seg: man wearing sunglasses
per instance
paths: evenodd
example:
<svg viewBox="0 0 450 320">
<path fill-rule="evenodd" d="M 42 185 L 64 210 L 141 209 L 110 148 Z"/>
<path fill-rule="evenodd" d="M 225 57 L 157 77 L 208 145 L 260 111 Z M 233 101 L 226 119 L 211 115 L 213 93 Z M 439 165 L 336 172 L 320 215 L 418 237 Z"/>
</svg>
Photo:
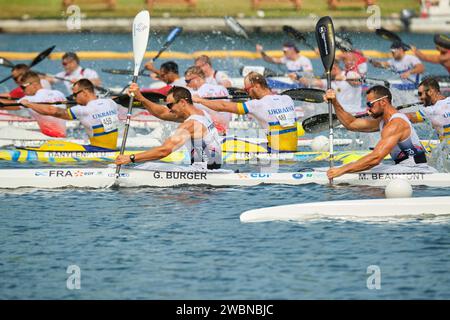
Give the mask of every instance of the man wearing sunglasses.
<svg viewBox="0 0 450 320">
<path fill-rule="evenodd" d="M 71 81 L 64 81 L 64 85 L 65 85 L 68 93 L 71 94 L 72 92 L 72 87 L 75 82 L 81 79 L 88 79 L 96 86 L 101 86 L 101 81 L 96 71 L 89 68 L 85 68 L 80 66 L 80 60 L 77 54 L 73 52 L 68 52 L 63 55 L 62 60 L 62 64 L 64 71 L 57 73 L 56 76 L 57 77 L 66 79 Z M 53 79 L 52 78 L 51 82 L 56 83 L 61 80 Z"/>
<path fill-rule="evenodd" d="M 200 67 L 192 66 L 187 69 L 185 73 L 185 80 L 187 87 L 190 91 L 193 96 L 196 95 L 202 98 L 215 97 L 227 97 L 229 94 L 228 90 L 222 85 L 217 85 L 211 84 L 206 82 L 206 77 L 203 71 Z M 217 112 L 206 107 L 200 104 L 196 104 L 196 107 L 205 111 L 209 113 L 215 124 L 220 134 L 225 134 L 228 127 L 228 125 L 231 120 L 231 114 L 226 112 Z"/>
<path fill-rule="evenodd" d="M 450 97 L 446 97 L 441 94 L 439 84 L 434 78 L 428 78 L 420 83 L 418 90 L 418 95 L 420 100 L 424 106 L 419 109 L 419 111 L 411 113 L 406 113 L 409 119 L 414 123 L 422 122 L 426 119 L 430 120 L 433 127 L 436 131 L 441 142 L 447 139 L 447 144 L 450 145 Z"/>
<path fill-rule="evenodd" d="M 43 89 L 39 75 L 32 71 L 28 71 L 20 77 L 20 86 L 23 91 L 25 96 L 17 101 L 24 106 L 30 102 L 59 102 L 67 100 L 61 91 L 45 89 Z M 35 111 L 30 109 L 28 109 L 30 116 L 37 121 L 41 132 L 46 135 L 52 137 L 66 137 L 66 128 L 65 121 L 51 117 L 42 115 Z M 22 109 L 22 107 L 8 107 L 9 110 L 15 110 Z M 65 110 L 64 106 L 57 109 Z"/>
<path fill-rule="evenodd" d="M 17 86 L 16 88 L 7 93 L 0 94 L 0 97 L 6 98 L 19 99 L 25 96 L 25 94 L 20 86 L 21 84 L 21 78 L 28 70 L 29 72 L 29 66 L 25 64 L 16 64 L 11 70 L 11 75 L 13 79 Z M 40 81 L 43 88 L 51 90 L 52 89 L 51 85 L 47 80 L 40 76 Z"/>
<path fill-rule="evenodd" d="M 407 90 L 412 88 L 415 89 L 420 81 L 420 75 L 424 73 L 425 68 L 421 61 L 417 57 L 405 53 L 406 48 L 404 44 L 400 42 L 393 42 L 391 46 L 391 53 L 393 58 L 382 62 L 374 60 L 368 60 L 374 66 L 380 68 L 390 69 L 394 72 L 398 74 L 402 80 L 403 84 L 397 88 Z"/>
<path fill-rule="evenodd" d="M 340 167 L 332 168 L 328 170 L 327 174 L 330 179 L 349 173 L 359 172 L 371 169 L 370 172 L 385 173 L 402 173 L 419 172 L 423 173 L 436 172 L 434 168 L 428 166 L 425 154 L 425 150 L 421 144 L 419 138 L 407 116 L 403 113 L 399 113 L 391 104 L 392 98 L 391 92 L 386 88 L 382 86 L 374 86 L 367 91 L 367 101 L 368 113 L 373 119 L 356 118 L 345 110 L 336 98 L 336 92 L 332 89 L 327 91 L 324 97 L 325 101 L 331 100 L 339 120 L 348 130 L 359 132 L 373 132 L 380 131 L 382 137 L 375 147 L 373 151 L 359 160 Z M 395 165 L 381 164 L 383 160 L 389 153 Z"/>
<path fill-rule="evenodd" d="M 263 51 L 263 47 L 257 43 L 256 47 L 256 51 L 261 54 L 262 58 L 266 61 L 270 63 L 277 64 L 284 64 L 288 71 L 290 77 L 297 77 L 305 76 L 313 74 L 313 67 L 310 59 L 300 54 L 299 50 L 294 43 L 290 42 L 286 42 L 283 46 L 283 58 L 274 58 L 269 56 Z"/>
<path fill-rule="evenodd" d="M 135 94 L 135 99 L 141 102 L 147 109 L 152 114 L 162 120 L 181 123 L 176 130 L 170 137 L 166 139 L 162 145 L 153 149 L 132 155 L 119 155 L 116 159 L 115 163 L 119 165 L 137 162 L 153 161 L 162 159 L 178 149 L 186 145 L 191 152 L 191 166 L 186 167 L 170 164 L 163 164 L 151 162 L 139 166 L 140 169 L 155 170 L 186 171 L 196 171 L 213 170 L 220 169 L 222 161 L 221 140 L 211 118 L 206 112 L 195 107 L 193 103 L 191 94 L 188 89 L 181 87 L 174 87 L 170 90 L 166 99 L 167 106 L 159 105 L 148 100 L 142 95 L 136 83 L 130 84 L 129 93 Z"/>
<path fill-rule="evenodd" d="M 82 146 L 85 151 L 93 151 L 100 152 L 117 150 L 118 129 L 120 124 L 118 116 L 119 112 L 119 107 L 112 99 L 104 98 L 97 98 L 93 83 L 87 79 L 79 79 L 73 86 L 72 93 L 77 105 L 69 109 L 63 108 L 58 108 L 55 106 L 32 103 L 25 101 L 22 102 L 25 106 L 40 114 L 66 120 L 79 120 L 84 127 L 89 138 L 91 144 Z"/>
<path fill-rule="evenodd" d="M 249 114 L 255 118 L 266 132 L 267 142 L 267 150 L 272 153 L 285 152 L 296 152 L 298 135 L 296 114 L 293 101 L 290 96 L 273 94 L 267 84 L 266 80 L 261 74 L 254 72 L 250 72 L 244 79 L 244 83 L 245 89 L 252 100 L 242 103 L 231 102 L 222 100 L 209 100 L 194 96 L 194 102 L 199 103 L 213 110 L 220 112 L 228 112 L 242 115 Z"/>
<path fill-rule="evenodd" d="M 141 91 L 146 92 L 151 91 L 160 93 L 166 95 L 171 88 L 175 86 L 180 86 L 185 87 L 186 85 L 185 81 L 180 78 L 178 65 L 173 61 L 169 61 L 161 64 L 160 69 L 155 68 L 152 61 L 149 61 L 145 64 L 145 68 L 153 73 L 151 77 L 156 80 L 160 80 L 167 85 L 157 89 L 144 89 Z"/>
</svg>

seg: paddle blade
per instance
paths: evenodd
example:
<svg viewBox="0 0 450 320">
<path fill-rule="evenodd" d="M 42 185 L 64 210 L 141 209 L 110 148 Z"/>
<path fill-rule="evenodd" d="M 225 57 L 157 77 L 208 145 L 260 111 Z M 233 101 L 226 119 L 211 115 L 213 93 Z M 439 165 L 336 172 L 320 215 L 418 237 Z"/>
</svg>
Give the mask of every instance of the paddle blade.
<svg viewBox="0 0 450 320">
<path fill-rule="evenodd" d="M 318 114 L 306 119 L 302 121 L 302 126 L 305 132 L 310 133 L 317 133 L 329 130 L 329 115 L 330 114 L 327 113 L 323 114 Z M 335 114 L 334 113 L 332 117 L 333 121 L 333 126 L 337 126 L 340 123 Z"/>
<path fill-rule="evenodd" d="M 101 69 L 102 72 L 108 73 L 116 75 L 133 75 L 133 71 L 128 69 Z M 147 75 L 149 74 L 144 71 L 145 70 L 141 70 L 139 74 L 140 75 Z"/>
<path fill-rule="evenodd" d="M 351 43 L 347 39 L 340 37 L 336 35 L 335 37 L 336 43 L 337 48 L 338 48 L 341 50 L 349 52 L 353 51 L 353 47 Z"/>
<path fill-rule="evenodd" d="M 155 103 L 164 103 L 166 96 L 162 94 L 155 92 L 142 92 L 142 95 L 147 99 Z M 123 106 L 127 108 L 129 107 L 130 100 L 130 96 L 126 94 L 122 95 L 121 95 L 114 98 L 113 99 L 116 103 Z M 141 102 L 137 101 L 138 100 L 133 100 L 133 107 L 140 108 L 144 108 Z"/>
<path fill-rule="evenodd" d="M 313 103 L 321 103 L 325 102 L 323 97 L 325 93 L 325 91 L 319 89 L 307 88 L 299 88 L 297 89 L 290 89 L 286 91 L 282 92 L 282 95 L 286 95 L 290 96 L 293 100 L 299 101 L 303 101 Z"/>
<path fill-rule="evenodd" d="M 175 27 L 169 34 L 167 38 L 166 43 L 168 45 L 170 45 L 183 30 L 183 28 L 181 27 Z"/>
<path fill-rule="evenodd" d="M 143 10 L 136 15 L 133 22 L 133 30 L 132 34 L 133 40 L 134 69 L 134 76 L 136 77 L 139 75 L 140 67 L 146 51 L 149 37 L 150 25 L 150 15 L 147 10 Z"/>
<path fill-rule="evenodd" d="M 289 36 L 298 41 L 303 43 L 309 48 L 312 50 L 315 50 L 315 48 L 310 44 L 308 42 L 305 34 L 300 32 L 297 30 L 289 26 L 285 25 L 282 28 L 285 33 Z"/>
<path fill-rule="evenodd" d="M 320 19 L 316 25 L 315 33 L 318 46 L 322 62 L 325 69 L 328 75 L 332 68 L 334 62 L 335 56 L 335 36 L 334 27 L 331 19 L 328 15 Z"/>
<path fill-rule="evenodd" d="M 248 40 L 249 38 L 247 33 L 245 30 L 234 18 L 229 16 L 225 16 L 224 19 L 226 24 L 235 34 Z"/>
<path fill-rule="evenodd" d="M 400 37 L 394 33 L 388 30 L 383 28 L 380 28 L 375 30 L 376 35 L 386 40 L 394 42 L 397 41 L 402 42 Z"/>
<path fill-rule="evenodd" d="M 39 54 L 33 60 L 29 65 L 30 69 L 31 68 L 39 63 L 49 56 L 49 54 L 53 51 L 56 46 L 53 46 L 43 51 Z"/>
<path fill-rule="evenodd" d="M 4 67 L 13 68 L 15 65 L 9 60 L 5 58 L 1 57 L 0 58 L 0 65 Z"/>
</svg>

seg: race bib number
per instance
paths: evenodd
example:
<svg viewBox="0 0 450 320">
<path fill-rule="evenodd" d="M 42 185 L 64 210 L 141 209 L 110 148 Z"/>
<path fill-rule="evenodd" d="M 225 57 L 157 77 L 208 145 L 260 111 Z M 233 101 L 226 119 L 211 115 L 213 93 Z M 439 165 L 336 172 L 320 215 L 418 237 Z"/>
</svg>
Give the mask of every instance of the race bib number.
<svg viewBox="0 0 450 320">
<path fill-rule="evenodd" d="M 107 117 L 102 117 L 101 120 L 105 132 L 110 132 L 116 130 L 119 126 L 119 120 L 117 116 L 105 116 Z"/>
<path fill-rule="evenodd" d="M 278 114 L 276 116 L 279 122 L 282 127 L 290 127 L 295 125 L 296 124 L 295 115 L 293 114 Z"/>
</svg>

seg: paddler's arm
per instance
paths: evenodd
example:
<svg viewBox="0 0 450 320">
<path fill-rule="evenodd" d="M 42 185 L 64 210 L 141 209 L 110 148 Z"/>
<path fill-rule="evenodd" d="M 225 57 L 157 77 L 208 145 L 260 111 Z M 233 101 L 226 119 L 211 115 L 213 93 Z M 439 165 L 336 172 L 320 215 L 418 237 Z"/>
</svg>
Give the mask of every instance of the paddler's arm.
<svg viewBox="0 0 450 320">
<path fill-rule="evenodd" d="M 198 103 L 203 105 L 212 110 L 220 112 L 226 112 L 238 114 L 242 114 L 239 111 L 239 103 L 226 101 L 224 100 L 211 100 L 198 97 L 200 96 L 194 95 L 192 98 L 194 103 Z"/>
<path fill-rule="evenodd" d="M 153 148 L 153 149 L 135 154 L 135 162 L 142 162 L 155 160 L 159 160 L 169 155 L 184 145 L 188 139 L 190 139 L 194 129 L 194 121 L 189 121 L 180 125 L 173 135 L 168 138 L 161 146 Z M 127 164 L 131 162 L 130 155 L 120 155 L 115 159 L 115 164 L 120 165 Z"/>
<path fill-rule="evenodd" d="M 382 162 L 382 161 L 398 143 L 401 139 L 402 132 L 406 129 L 407 123 L 399 119 L 394 119 L 385 126 L 381 135 L 381 139 L 375 147 L 373 151 L 367 155 L 356 161 L 340 167 L 332 168 L 327 171 L 327 175 L 329 179 L 332 179 L 347 173 L 353 173 L 371 169 Z"/>
<path fill-rule="evenodd" d="M 388 62 L 384 61 L 379 61 L 371 59 L 369 59 L 369 63 L 371 63 L 374 67 L 381 68 L 389 68 L 390 66 L 390 64 Z"/>
<path fill-rule="evenodd" d="M 411 50 L 418 59 L 419 57 L 419 59 L 427 62 L 439 64 L 440 63 L 440 59 L 439 55 L 428 55 L 423 53 L 418 49 L 414 46 L 411 46 Z"/>
<path fill-rule="evenodd" d="M 40 104 L 32 103 L 26 100 L 22 100 L 20 103 L 25 107 L 33 110 L 40 114 L 45 115 L 51 116 L 62 119 L 68 120 L 72 120 L 72 119 L 69 114 L 68 109 L 60 108 L 50 105 L 44 105 Z"/>
<path fill-rule="evenodd" d="M 419 123 L 424 121 L 424 119 L 418 110 L 417 112 L 413 112 L 405 113 L 405 114 L 412 123 Z"/>
<path fill-rule="evenodd" d="M 183 122 L 184 120 L 180 118 L 173 113 L 165 106 L 154 103 L 146 98 L 142 95 L 138 86 L 136 83 L 132 83 L 128 89 L 129 93 L 134 93 L 136 100 L 140 101 L 147 110 L 153 115 L 158 118 L 162 120 L 178 122 Z"/>
<path fill-rule="evenodd" d="M 407 71 L 400 75 L 400 77 L 404 79 L 408 78 L 411 74 L 422 74 L 425 70 L 425 68 L 423 64 L 421 63 L 419 63 L 415 65 L 411 70 Z"/>
<path fill-rule="evenodd" d="M 16 103 L 16 101 L 15 100 L 3 99 L 0 98 L 0 106 L 0 110 L 19 110 L 22 108 L 19 106 L 8 106 L 3 107 L 1 104 L 7 104 Z"/>
<path fill-rule="evenodd" d="M 331 89 L 326 91 L 326 93 L 324 96 L 324 101 L 327 102 L 331 100 L 339 120 L 345 128 L 351 131 L 362 132 L 375 132 L 379 130 L 379 121 L 377 120 L 357 118 L 351 114 L 345 111 L 342 106 L 336 98 L 335 90 Z"/>
<path fill-rule="evenodd" d="M 273 58 L 269 56 L 263 51 L 263 47 L 261 45 L 257 44 L 256 47 L 256 52 L 260 53 L 263 60 L 270 63 L 279 64 L 281 63 L 281 60 L 277 58 Z"/>
</svg>

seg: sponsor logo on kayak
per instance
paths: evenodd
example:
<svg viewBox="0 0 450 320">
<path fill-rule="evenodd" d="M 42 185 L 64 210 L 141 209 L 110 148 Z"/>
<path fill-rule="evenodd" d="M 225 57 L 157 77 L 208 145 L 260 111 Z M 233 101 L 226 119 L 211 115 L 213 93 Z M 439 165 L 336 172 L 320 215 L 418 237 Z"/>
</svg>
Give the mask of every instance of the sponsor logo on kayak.
<svg viewBox="0 0 450 320">
<path fill-rule="evenodd" d="M 128 177 L 130 176 L 129 173 L 119 173 L 119 178 L 124 177 Z M 109 172 L 108 177 L 115 177 L 115 173 L 110 173 Z M 98 174 L 101 172 L 96 173 Z"/>
<path fill-rule="evenodd" d="M 48 176 L 48 173 L 46 172 L 38 171 L 33 175 L 38 176 Z"/>
<path fill-rule="evenodd" d="M 269 178 L 270 178 L 271 174 L 269 173 L 250 173 L 250 178 L 260 179 Z"/>
<path fill-rule="evenodd" d="M 424 178 L 426 174 L 424 173 L 359 173 L 358 179 L 361 180 L 391 180 L 399 178 L 405 178 L 408 180 L 424 180 Z"/>
<path fill-rule="evenodd" d="M 299 173 L 295 173 L 291 176 L 295 179 L 302 179 L 303 178 L 303 174 Z"/>
<path fill-rule="evenodd" d="M 207 173 L 205 172 L 182 172 L 160 171 L 154 171 L 153 176 L 156 179 L 177 180 L 206 180 L 207 178 Z"/>
</svg>

